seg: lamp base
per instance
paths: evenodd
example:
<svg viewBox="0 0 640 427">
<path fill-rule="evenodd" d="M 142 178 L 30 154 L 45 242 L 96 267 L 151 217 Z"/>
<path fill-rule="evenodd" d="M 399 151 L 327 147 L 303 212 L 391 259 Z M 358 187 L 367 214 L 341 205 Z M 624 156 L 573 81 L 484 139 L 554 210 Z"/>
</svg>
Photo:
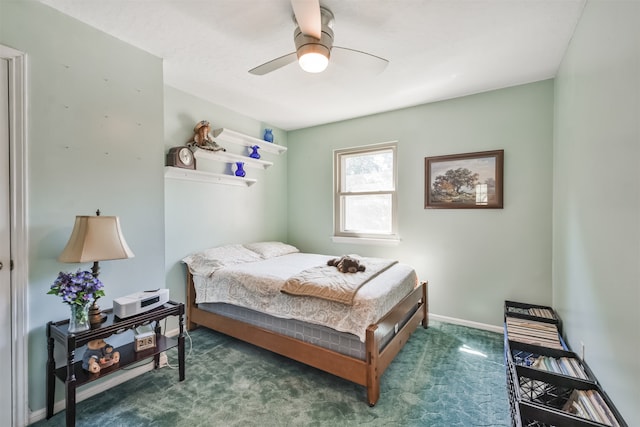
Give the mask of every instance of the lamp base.
<svg viewBox="0 0 640 427">
<path fill-rule="evenodd" d="M 92 328 L 99 327 L 105 320 L 106 322 L 107 315 L 102 314 L 100 309 L 95 300 L 91 306 L 90 305 L 89 312 L 89 321 Z"/>
</svg>

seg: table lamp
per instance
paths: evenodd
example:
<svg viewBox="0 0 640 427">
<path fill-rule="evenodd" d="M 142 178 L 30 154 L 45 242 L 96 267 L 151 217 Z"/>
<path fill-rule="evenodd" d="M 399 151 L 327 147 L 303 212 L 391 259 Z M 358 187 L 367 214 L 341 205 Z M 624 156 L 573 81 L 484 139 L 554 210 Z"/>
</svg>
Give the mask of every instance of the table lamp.
<svg viewBox="0 0 640 427">
<path fill-rule="evenodd" d="M 59 261 L 67 263 L 76 263 L 93 262 L 92 273 L 95 278 L 99 275 L 99 261 L 134 258 L 134 254 L 128 246 L 122 234 L 118 216 L 100 216 L 99 209 L 94 216 L 76 216 L 74 227 L 66 246 L 58 258 Z M 106 317 L 102 315 L 96 297 L 89 310 L 89 321 L 92 327 L 100 325 Z"/>
</svg>

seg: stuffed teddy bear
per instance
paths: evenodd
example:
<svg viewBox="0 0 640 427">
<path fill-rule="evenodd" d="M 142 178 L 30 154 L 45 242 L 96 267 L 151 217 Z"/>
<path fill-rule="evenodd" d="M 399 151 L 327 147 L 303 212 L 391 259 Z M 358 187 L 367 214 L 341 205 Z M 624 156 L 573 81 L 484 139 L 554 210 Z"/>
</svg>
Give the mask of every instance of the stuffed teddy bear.
<svg viewBox="0 0 640 427">
<path fill-rule="evenodd" d="M 365 266 L 360 264 L 359 260 L 355 258 L 346 255 L 339 258 L 334 258 L 328 261 L 327 264 L 329 266 L 335 266 L 340 272 L 345 273 L 365 272 Z"/>
<path fill-rule="evenodd" d="M 98 339 L 88 342 L 86 351 L 83 356 L 83 368 L 92 373 L 99 373 L 101 369 L 110 366 L 119 362 L 120 358 L 119 352 L 114 351 L 114 347 L 108 344 L 102 339 Z"/>
</svg>

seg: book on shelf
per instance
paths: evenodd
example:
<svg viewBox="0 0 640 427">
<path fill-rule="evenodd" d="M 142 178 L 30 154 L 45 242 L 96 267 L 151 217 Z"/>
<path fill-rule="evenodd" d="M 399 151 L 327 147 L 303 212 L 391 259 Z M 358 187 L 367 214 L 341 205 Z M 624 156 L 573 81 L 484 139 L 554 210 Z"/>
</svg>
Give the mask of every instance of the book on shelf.
<svg viewBox="0 0 640 427">
<path fill-rule="evenodd" d="M 567 412 L 589 420 L 598 422 L 605 425 L 615 427 L 619 427 L 619 423 L 611 410 L 597 390 L 579 390 L 575 389 L 572 393 L 562 409 Z"/>
<path fill-rule="evenodd" d="M 602 397 L 600 393 L 595 390 L 588 390 L 587 393 L 591 395 L 592 400 L 596 401 L 596 408 L 599 410 L 603 420 L 603 424 L 609 422 L 611 426 L 619 427 L 618 421 L 609 407 Z"/>
<path fill-rule="evenodd" d="M 575 358 L 563 357 L 557 358 L 541 355 L 536 357 L 532 356 L 529 358 L 530 362 L 530 366 L 537 369 L 551 372 L 586 380 L 589 379 L 581 364 Z"/>
<path fill-rule="evenodd" d="M 572 368 L 568 359 L 563 357 L 564 358 L 560 358 L 556 359 L 558 370 L 554 371 L 554 372 L 558 373 L 558 372 L 568 376 L 577 377 L 578 377 L 578 375 Z"/>
<path fill-rule="evenodd" d="M 529 310 L 528 308 L 516 307 L 512 306 L 508 306 L 506 310 L 510 313 L 519 314 L 530 315 Z"/>
<path fill-rule="evenodd" d="M 507 317 L 506 320 L 507 332 L 509 339 L 530 344 L 559 349 L 564 349 L 560 341 L 557 327 L 553 324 L 546 323 L 517 318 Z"/>
<path fill-rule="evenodd" d="M 556 319 L 555 314 L 554 316 L 553 310 L 547 308 L 539 307 L 524 307 L 508 306 L 507 309 L 508 313 L 520 314 L 550 319 Z"/>
</svg>

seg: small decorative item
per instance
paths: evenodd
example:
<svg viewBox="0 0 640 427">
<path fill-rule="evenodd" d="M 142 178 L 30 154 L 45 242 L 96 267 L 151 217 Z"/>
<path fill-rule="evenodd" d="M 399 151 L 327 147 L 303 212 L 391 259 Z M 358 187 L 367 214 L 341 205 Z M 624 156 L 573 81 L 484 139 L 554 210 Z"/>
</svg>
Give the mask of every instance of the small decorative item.
<svg viewBox="0 0 640 427">
<path fill-rule="evenodd" d="M 166 156 L 166 165 L 176 167 L 195 170 L 196 168 L 196 160 L 193 153 L 189 147 L 183 146 L 176 147 L 172 147 L 169 151 Z"/>
<path fill-rule="evenodd" d="M 63 301 L 71 306 L 71 314 L 68 331 L 74 333 L 88 330 L 90 327 L 88 310 L 91 302 L 104 295 L 103 286 L 102 282 L 89 271 L 81 271 L 80 269 L 74 273 L 68 273 L 60 272 L 47 294 L 52 294 L 62 297 Z"/>
<path fill-rule="evenodd" d="M 139 352 L 147 349 L 154 348 L 156 345 L 155 337 L 156 337 L 154 330 L 148 325 L 135 328 L 134 341 L 134 351 Z"/>
<path fill-rule="evenodd" d="M 263 139 L 268 142 L 273 143 L 274 139 L 274 137 L 272 133 L 272 129 L 268 129 L 268 127 L 265 131 Z"/>
<path fill-rule="evenodd" d="M 83 356 L 83 361 L 82 365 L 85 370 L 95 374 L 100 372 L 101 370 L 119 362 L 120 358 L 120 355 L 118 351 L 114 351 L 114 347 L 104 341 L 104 339 L 98 339 L 87 342 L 87 348 Z"/>
<path fill-rule="evenodd" d="M 256 159 L 260 159 L 260 154 L 258 153 L 258 149 L 261 148 L 257 145 L 256 145 L 249 147 L 252 151 L 249 156 L 250 157 Z"/>
<path fill-rule="evenodd" d="M 489 151 L 430 157 L 425 158 L 425 209 L 445 208 L 450 209 L 503 209 L 503 174 L 504 150 Z"/>
<path fill-rule="evenodd" d="M 195 147 L 211 151 L 225 151 L 227 150 L 216 143 L 213 139 L 209 133 L 210 128 L 210 124 L 207 120 L 203 120 L 198 122 L 194 128 L 194 134 L 191 140 L 187 142 L 186 146 L 190 147 L 195 146 Z"/>
<path fill-rule="evenodd" d="M 244 169 L 244 162 L 235 162 L 236 166 L 235 176 L 241 177 L 245 177 L 246 173 Z"/>
</svg>

